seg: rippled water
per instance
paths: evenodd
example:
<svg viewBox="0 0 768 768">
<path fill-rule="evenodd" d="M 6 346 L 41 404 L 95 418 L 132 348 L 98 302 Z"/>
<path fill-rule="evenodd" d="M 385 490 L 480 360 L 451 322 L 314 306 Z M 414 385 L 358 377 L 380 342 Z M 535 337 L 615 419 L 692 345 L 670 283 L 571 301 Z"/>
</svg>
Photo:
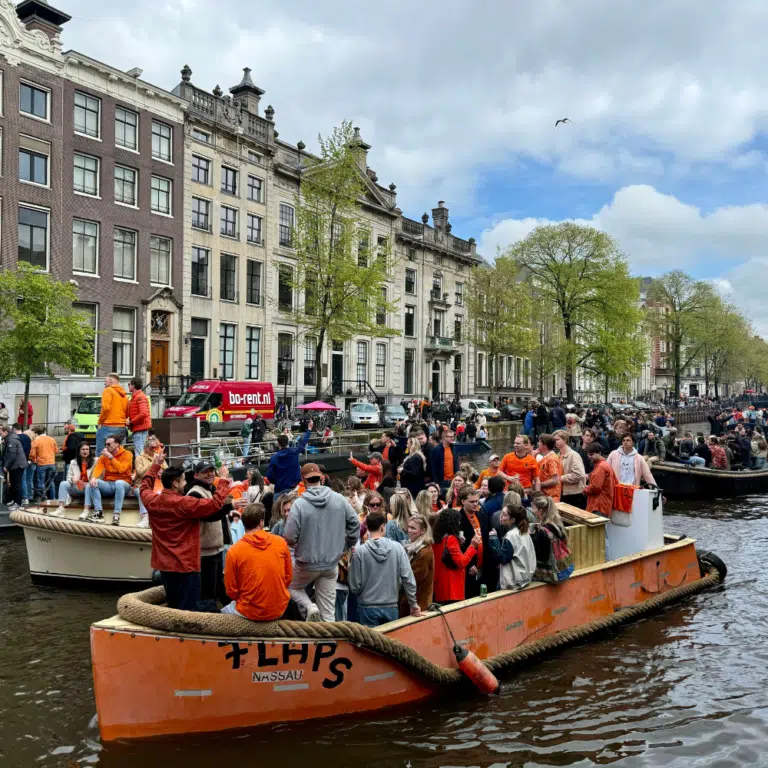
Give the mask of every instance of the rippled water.
<svg viewBox="0 0 768 768">
<path fill-rule="evenodd" d="M 89 623 L 114 613 L 117 594 L 36 587 L 29 582 L 23 538 L 16 534 L 0 536 L 0 762 L 4 766 L 119 766 L 207 768 L 212 765 L 323 766 L 424 766 L 446 768 L 457 766 L 578 766 L 610 764 L 625 766 L 768 766 L 768 651 L 763 640 L 768 620 L 768 579 L 761 561 L 768 547 L 768 497 L 753 497 L 730 502 L 682 503 L 667 506 L 666 531 L 695 536 L 699 547 L 715 551 L 729 566 L 726 586 L 584 644 L 560 652 L 506 678 L 502 695 L 491 699 L 454 696 L 360 718 L 264 728 L 246 732 L 101 745 L 95 723 L 88 640 Z"/>
</svg>

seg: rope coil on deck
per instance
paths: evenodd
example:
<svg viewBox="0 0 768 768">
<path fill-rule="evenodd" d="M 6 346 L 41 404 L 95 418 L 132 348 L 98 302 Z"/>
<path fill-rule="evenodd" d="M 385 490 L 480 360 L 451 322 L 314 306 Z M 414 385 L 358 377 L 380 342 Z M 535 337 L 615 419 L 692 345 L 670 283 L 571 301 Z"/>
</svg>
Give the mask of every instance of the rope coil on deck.
<svg viewBox="0 0 768 768">
<path fill-rule="evenodd" d="M 106 539 L 119 540 L 141 543 L 151 543 L 152 539 L 151 530 L 133 527 L 125 527 L 77 521 L 67 518 L 50 516 L 38 513 L 17 510 L 10 513 L 11 521 L 21 526 L 54 531 L 61 533 Z"/>
<path fill-rule="evenodd" d="M 166 596 L 161 586 L 125 595 L 118 600 L 118 614 L 125 620 L 138 625 L 173 633 L 213 636 L 221 638 L 284 638 L 302 640 L 346 640 L 366 649 L 389 657 L 432 684 L 449 685 L 458 683 L 463 677 L 458 670 L 445 668 L 435 664 L 410 647 L 380 631 L 351 622 L 298 622 L 294 621 L 256 622 L 234 615 L 198 613 L 173 609 L 160 605 Z M 656 595 L 643 602 L 585 624 L 517 647 L 482 661 L 494 673 L 559 647 L 579 641 L 596 632 L 615 627 L 684 598 L 720 584 L 720 573 L 713 567 L 707 575 L 695 581 Z"/>
</svg>

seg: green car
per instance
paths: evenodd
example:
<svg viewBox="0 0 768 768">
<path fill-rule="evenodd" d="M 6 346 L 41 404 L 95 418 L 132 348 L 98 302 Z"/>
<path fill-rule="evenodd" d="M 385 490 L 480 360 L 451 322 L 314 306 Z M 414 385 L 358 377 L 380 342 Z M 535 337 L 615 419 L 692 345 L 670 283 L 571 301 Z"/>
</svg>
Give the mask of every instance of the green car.
<svg viewBox="0 0 768 768">
<path fill-rule="evenodd" d="M 101 409 L 101 395 L 91 395 L 83 397 L 73 415 L 72 419 L 76 426 L 76 433 L 88 439 L 95 440 L 98 419 Z M 151 399 L 148 397 L 150 409 L 151 409 Z M 132 434 L 129 430 L 128 435 Z"/>
</svg>

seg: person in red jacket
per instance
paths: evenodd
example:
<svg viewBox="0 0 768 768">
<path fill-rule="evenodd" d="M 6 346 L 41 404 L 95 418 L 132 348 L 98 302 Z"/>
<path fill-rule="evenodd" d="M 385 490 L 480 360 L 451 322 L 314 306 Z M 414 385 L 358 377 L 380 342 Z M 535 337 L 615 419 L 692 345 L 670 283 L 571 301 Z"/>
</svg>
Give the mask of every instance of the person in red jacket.
<svg viewBox="0 0 768 768">
<path fill-rule="evenodd" d="M 383 477 L 383 472 L 381 462 L 383 457 L 381 453 L 377 452 L 370 453 L 368 457 L 370 464 L 365 464 L 354 458 L 353 452 L 350 452 L 350 461 L 356 468 L 362 472 L 367 473 L 363 484 L 366 489 L 373 491 L 377 489 Z"/>
<path fill-rule="evenodd" d="M 134 448 L 134 454 L 138 456 L 143 452 L 145 443 L 152 424 L 149 401 L 143 390 L 143 382 L 141 378 L 135 377 L 129 381 L 129 389 L 131 396 L 128 406 L 127 412 L 126 427 L 132 431 L 132 441 Z"/>
<path fill-rule="evenodd" d="M 197 611 L 201 588 L 201 576 L 200 521 L 212 522 L 225 516 L 230 508 L 225 501 L 231 489 L 226 467 L 222 467 L 219 473 L 221 480 L 212 498 L 202 498 L 184 495 L 185 482 L 184 471 L 182 467 L 171 467 L 162 471 L 161 480 L 164 490 L 159 494 L 154 493 L 154 483 L 165 460 L 165 454 L 161 452 L 155 456 L 149 469 L 143 477 L 140 493 L 142 502 L 148 511 L 152 537 L 151 567 L 160 572 L 168 607 L 193 611 Z"/>
<path fill-rule="evenodd" d="M 23 398 L 19 405 L 18 422 L 22 425 L 23 429 L 30 429 L 32 425 L 33 413 L 33 407 L 31 401 L 27 400 L 27 420 L 24 419 L 24 415 Z"/>
<path fill-rule="evenodd" d="M 442 605 L 465 600 L 465 587 L 466 569 L 473 560 L 482 541 L 481 537 L 477 535 L 473 537 L 469 546 L 462 553 L 460 539 L 461 518 L 458 510 L 447 508 L 441 511 L 435 525 L 435 542 L 432 546 L 434 557 L 434 580 L 433 593 L 435 602 Z"/>
<path fill-rule="evenodd" d="M 594 442 L 587 447 L 588 456 L 592 462 L 593 469 L 589 477 L 589 483 L 583 491 L 587 495 L 586 511 L 595 513 L 610 518 L 613 507 L 614 490 L 618 482 L 615 472 L 607 461 L 603 458 L 600 443 Z"/>
</svg>

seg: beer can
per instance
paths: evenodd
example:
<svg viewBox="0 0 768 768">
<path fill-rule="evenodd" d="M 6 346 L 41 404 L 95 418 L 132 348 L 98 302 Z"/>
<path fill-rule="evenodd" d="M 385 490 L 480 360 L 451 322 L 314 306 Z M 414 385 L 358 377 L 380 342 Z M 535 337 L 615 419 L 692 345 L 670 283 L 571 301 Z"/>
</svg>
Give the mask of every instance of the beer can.
<svg viewBox="0 0 768 768">
<path fill-rule="evenodd" d="M 488 593 L 487 587 L 485 584 L 481 584 L 480 589 L 480 596 L 483 597 L 487 597 Z"/>
</svg>

